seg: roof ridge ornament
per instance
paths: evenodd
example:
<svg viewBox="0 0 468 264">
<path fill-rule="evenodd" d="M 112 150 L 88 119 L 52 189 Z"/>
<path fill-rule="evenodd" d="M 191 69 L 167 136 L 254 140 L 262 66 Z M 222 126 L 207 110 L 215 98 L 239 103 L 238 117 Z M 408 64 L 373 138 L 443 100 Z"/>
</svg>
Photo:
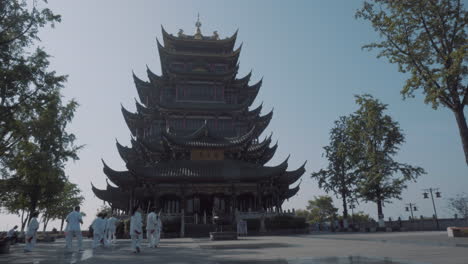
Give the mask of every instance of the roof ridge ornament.
<svg viewBox="0 0 468 264">
<path fill-rule="evenodd" d="M 217 31 L 215 31 L 217 30 L 213 31 L 213 36 L 211 37 L 215 40 L 219 40 L 219 35 Z"/>
<path fill-rule="evenodd" d="M 202 39 L 202 36 L 200 28 L 202 24 L 199 19 L 200 17 L 198 12 L 197 16 L 197 20 L 195 24 L 195 25 L 197 28 L 196 32 L 194 36 L 194 40 L 195 39 L 199 40 Z"/>
<path fill-rule="evenodd" d="M 178 37 L 181 37 L 179 38 L 184 37 L 187 36 L 183 33 L 183 29 L 179 29 L 178 33 Z"/>
</svg>

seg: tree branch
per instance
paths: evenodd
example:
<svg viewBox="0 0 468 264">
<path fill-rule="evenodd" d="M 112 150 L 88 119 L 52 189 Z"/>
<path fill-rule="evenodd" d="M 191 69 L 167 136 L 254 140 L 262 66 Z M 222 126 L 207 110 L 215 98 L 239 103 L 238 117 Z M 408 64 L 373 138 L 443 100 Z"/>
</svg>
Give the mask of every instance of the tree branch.
<svg viewBox="0 0 468 264">
<path fill-rule="evenodd" d="M 455 18 L 455 22 L 453 30 L 453 33 L 450 42 L 450 47 L 454 46 L 453 45 L 454 40 L 456 36 L 458 24 L 458 22 L 460 15 L 461 5 L 461 1 L 459 0 L 457 2 L 457 9 L 456 7 L 457 12 Z M 464 28 L 465 24 L 465 23 L 462 24 L 460 28 Z M 451 54 L 451 49 L 450 52 Z M 465 21 L 464 19 L 463 21 Z"/>
<path fill-rule="evenodd" d="M 30 24 L 29 24 L 23 32 L 21 32 L 17 35 L 10 39 L 8 39 L 2 42 L 0 42 L 0 45 L 6 45 L 12 42 L 13 42 L 27 33 L 31 28 L 34 24 L 34 20 L 31 20 Z"/>
<path fill-rule="evenodd" d="M 430 1 L 429 1 L 433 6 L 434 9 L 437 10 L 436 12 L 438 19 L 439 17 L 440 25 L 442 33 L 442 35 L 438 37 L 440 37 L 440 42 L 443 49 L 447 51 L 448 50 L 447 47 L 448 40 L 446 38 L 447 33 L 445 29 L 445 21 L 439 11 L 439 6 L 437 6 L 438 3 L 432 0 Z"/>
<path fill-rule="evenodd" d="M 429 76 L 431 76 L 432 75 L 427 67 L 424 66 L 422 62 L 418 61 L 409 49 L 408 50 L 408 55 L 411 61 L 418 72 L 421 76 L 427 83 L 431 83 L 431 82 L 438 88 L 436 89 L 442 90 L 442 89 L 439 83 Z M 450 101 L 450 99 L 445 93 L 441 93 L 439 96 L 440 101 L 450 109 L 454 109 L 455 107 L 454 103 Z M 409 33 L 406 26 L 404 26 L 405 38 L 406 45 L 407 47 L 411 46 L 411 42 L 409 39 Z"/>
<path fill-rule="evenodd" d="M 432 47 L 435 49 L 436 53 L 440 55 L 445 61 L 444 55 L 440 50 L 435 43 L 432 35 L 429 29 L 428 29 L 426 21 L 422 13 L 422 11 L 420 11 L 419 14 L 419 16 L 421 20 L 425 31 L 428 36 L 430 42 Z M 421 10 L 423 9 L 421 8 L 417 8 Z"/>
</svg>

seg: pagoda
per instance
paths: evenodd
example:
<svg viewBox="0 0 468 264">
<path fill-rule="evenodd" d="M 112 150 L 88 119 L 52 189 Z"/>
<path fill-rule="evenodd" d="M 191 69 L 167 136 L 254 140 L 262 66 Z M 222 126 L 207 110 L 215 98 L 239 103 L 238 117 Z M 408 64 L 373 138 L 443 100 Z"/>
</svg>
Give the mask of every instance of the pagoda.
<svg viewBox="0 0 468 264">
<path fill-rule="evenodd" d="M 262 84 L 262 80 L 250 86 L 251 73 L 241 78 L 237 78 L 241 45 L 234 50 L 237 31 L 230 37 L 221 39 L 216 31 L 210 36 L 202 35 L 198 19 L 195 35 L 186 35 L 181 29 L 176 36 L 169 34 L 162 28 L 163 45 L 157 40 L 162 73 L 158 75 L 147 69 L 148 82 L 133 75 L 139 99 L 136 103 L 136 113 L 131 112 L 122 107 L 122 113 L 131 133 L 131 146 L 127 147 L 116 142 L 118 152 L 126 164 L 127 171 L 116 171 L 104 164 L 104 173 L 112 183 L 103 190 L 91 186 L 95 195 L 106 202 L 115 210 L 127 214 L 135 204 L 145 209 L 155 206 L 165 214 L 206 215 L 215 211 L 230 214 L 237 212 L 282 212 L 282 203 L 297 193 L 299 189 L 298 179 L 305 173 L 305 164 L 295 170 L 288 171 L 288 159 L 275 166 L 264 166 L 275 154 L 278 144 L 272 145 L 271 135 L 259 140 L 272 117 L 273 112 L 261 115 L 262 106 L 251 108 Z"/>
</svg>

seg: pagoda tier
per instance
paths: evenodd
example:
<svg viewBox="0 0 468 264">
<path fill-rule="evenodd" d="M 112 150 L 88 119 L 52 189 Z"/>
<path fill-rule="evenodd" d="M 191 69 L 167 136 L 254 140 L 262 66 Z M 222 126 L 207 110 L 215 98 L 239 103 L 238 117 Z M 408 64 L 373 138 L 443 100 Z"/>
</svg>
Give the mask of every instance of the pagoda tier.
<svg viewBox="0 0 468 264">
<path fill-rule="evenodd" d="M 176 114 L 172 113 L 165 113 L 161 111 L 148 109 L 137 103 L 137 113 L 133 113 L 127 110 L 122 106 L 121 110 L 125 121 L 133 136 L 146 138 L 155 135 L 159 138 L 163 130 L 171 129 L 177 131 L 180 135 L 190 133 L 194 129 L 198 129 L 204 125 L 208 125 L 214 134 L 218 134 L 228 136 L 234 136 L 233 133 L 239 134 L 250 130 L 255 126 L 258 128 L 255 135 L 258 137 L 268 125 L 271 120 L 273 113 L 272 111 L 261 117 L 258 108 L 251 111 L 247 111 L 237 114 L 230 112 L 215 115 L 197 112 L 195 111 Z M 237 133 L 234 126 L 235 121 L 238 124 L 239 131 Z"/>
<path fill-rule="evenodd" d="M 120 192 L 126 197 L 136 188 L 139 196 L 145 199 L 151 199 L 165 194 L 163 193 L 154 191 L 155 186 L 160 186 L 171 185 L 183 182 L 189 182 L 198 186 L 196 190 L 192 189 L 183 190 L 186 195 L 189 193 L 194 194 L 209 193 L 210 189 L 204 190 L 204 185 L 216 184 L 229 187 L 238 182 L 258 186 L 275 186 L 276 190 L 283 199 L 288 199 L 294 195 L 299 189 L 298 184 L 296 188 L 290 189 L 287 186 L 296 182 L 305 171 L 305 164 L 296 170 L 292 171 L 287 171 L 287 159 L 279 165 L 272 167 L 266 167 L 245 162 L 237 161 L 172 161 L 159 164 L 153 167 L 140 167 L 130 168 L 132 172 L 128 171 L 116 171 L 111 169 L 104 162 L 104 172 L 111 181 L 119 187 L 113 187 L 109 185 L 105 190 L 99 190 L 93 186 L 93 190 L 99 198 L 112 203 L 115 196 Z M 137 182 L 144 182 L 144 185 L 136 185 Z M 118 199 L 117 202 L 122 203 Z"/>
<path fill-rule="evenodd" d="M 239 67 L 237 63 L 241 51 L 241 47 L 230 53 L 226 54 L 221 54 L 217 53 L 213 54 L 205 53 L 200 53 L 182 52 L 164 48 L 157 40 L 157 45 L 161 60 L 161 67 L 163 74 L 172 79 L 180 77 L 201 80 L 226 80 L 233 79 L 237 73 Z"/>
<path fill-rule="evenodd" d="M 176 37 L 162 29 L 162 44 L 157 41 L 161 67 L 161 75 L 155 74 L 147 67 L 147 82 L 133 75 L 139 101 L 135 102 L 136 112 L 129 111 L 122 106 L 121 112 L 131 133 L 130 147 L 116 142 L 117 149 L 128 170 L 116 172 L 103 162 L 103 172 L 114 186 L 108 183 L 104 191 L 92 186 L 92 190 L 98 198 L 109 203 L 113 208 L 129 212 L 135 204 L 147 208 L 154 206 L 168 213 L 205 214 L 215 210 L 232 214 L 236 211 L 281 211 L 282 203 L 298 193 L 300 183 L 293 186 L 305 172 L 305 163 L 297 169 L 288 171 L 288 159 L 275 166 L 266 166 L 277 150 L 278 142 L 272 146 L 272 134 L 259 140 L 272 119 L 273 111 L 262 115 L 262 105 L 252 107 L 262 85 L 262 79 L 250 86 L 252 71 L 243 77 L 237 78 L 241 45 L 235 49 L 236 33 L 222 40 L 215 31 L 211 37 L 201 34 L 201 24 L 198 20 L 195 35 L 187 35 L 180 30 Z"/>
<path fill-rule="evenodd" d="M 160 137 L 156 140 L 149 137 L 142 139 L 138 141 L 132 140 L 132 148 L 125 147 L 117 142 L 117 147 L 120 155 L 124 161 L 139 164 L 153 163 L 164 159 L 168 156 L 180 156 L 179 153 L 184 153 L 187 158 L 190 154 L 191 149 L 222 149 L 225 157 L 265 164 L 273 155 L 277 146 L 270 148 L 269 146 L 271 142 L 271 135 L 260 143 L 256 140 L 266 127 L 271 118 L 271 114 L 264 117 L 259 118 L 257 123 L 249 131 L 239 136 L 231 137 L 215 136 L 208 127 L 206 122 L 198 129 L 189 135 L 181 136 L 164 130 L 159 132 Z M 135 132 L 138 129 L 130 129 Z M 143 160 L 145 156 L 149 160 Z"/>
<path fill-rule="evenodd" d="M 189 92 L 191 86 L 198 86 L 205 85 L 208 92 L 211 92 L 211 98 L 214 102 L 224 103 L 220 106 L 208 108 L 210 109 L 231 110 L 238 109 L 238 111 L 244 110 L 252 104 L 256 97 L 262 85 L 262 79 L 253 85 L 248 84 L 251 73 L 241 79 L 228 80 L 223 82 L 210 80 L 210 82 L 203 81 L 179 80 L 171 80 L 160 77 L 153 73 L 148 69 L 147 71 L 150 82 L 143 81 L 134 74 L 133 75 L 135 85 L 141 102 L 147 107 L 160 108 L 169 110 L 173 109 L 176 110 L 184 106 L 182 105 L 191 99 L 181 96 Z M 229 101 L 228 95 L 233 99 Z M 206 102 L 204 99 L 198 101 Z M 165 94 L 164 98 L 161 94 Z M 208 100 L 210 98 L 202 98 Z M 173 86 L 176 86 L 175 90 Z"/>
<path fill-rule="evenodd" d="M 214 32 L 213 36 L 208 36 L 201 39 L 195 39 L 194 36 L 186 35 L 180 30 L 177 38 L 171 34 L 168 34 L 162 26 L 162 31 L 163 41 L 164 45 L 169 49 L 173 49 L 179 51 L 184 51 L 191 52 L 195 51 L 201 53 L 227 53 L 232 51 L 234 47 L 237 36 L 238 30 L 230 37 L 223 39 L 219 39 L 219 36 Z"/>
</svg>

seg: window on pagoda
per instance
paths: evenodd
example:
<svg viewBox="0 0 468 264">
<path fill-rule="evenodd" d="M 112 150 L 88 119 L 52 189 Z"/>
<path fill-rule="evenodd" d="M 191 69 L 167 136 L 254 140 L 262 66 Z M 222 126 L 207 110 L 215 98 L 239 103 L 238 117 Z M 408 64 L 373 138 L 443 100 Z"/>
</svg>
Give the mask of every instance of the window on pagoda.
<svg viewBox="0 0 468 264">
<path fill-rule="evenodd" d="M 237 95 L 229 94 L 225 94 L 225 102 L 229 104 L 236 104 L 237 102 Z"/>
<path fill-rule="evenodd" d="M 178 130 L 187 128 L 186 127 L 187 123 L 186 123 L 187 121 L 182 118 L 174 118 L 169 121 L 169 126 L 173 128 Z"/>
<path fill-rule="evenodd" d="M 176 62 L 171 64 L 171 69 L 175 71 L 181 71 L 185 70 L 185 65 L 182 63 Z"/>
<path fill-rule="evenodd" d="M 207 125 L 210 130 L 212 130 L 216 129 L 216 120 L 214 119 L 208 119 L 207 121 Z"/>
<path fill-rule="evenodd" d="M 191 151 L 191 160 L 224 160 L 224 151 L 222 150 L 218 150 L 210 149 L 212 150 L 202 149 L 195 149 Z"/>
<path fill-rule="evenodd" d="M 197 119 L 192 119 L 188 118 L 187 120 L 186 118 L 186 128 L 189 129 L 197 129 L 201 127 L 203 125 L 204 121 L 205 120 Z"/>
<path fill-rule="evenodd" d="M 234 128 L 232 119 L 219 119 L 218 122 L 218 126 L 217 130 L 222 132 L 222 134 L 228 136 L 232 136 L 233 126 Z"/>
<path fill-rule="evenodd" d="M 178 101 L 221 101 L 223 97 L 222 90 L 221 86 L 209 84 L 204 84 L 200 85 L 176 85 L 176 95 Z"/>
<path fill-rule="evenodd" d="M 164 100 L 173 100 L 173 94 L 172 94 L 170 89 L 164 88 L 165 89 L 161 89 L 160 96 L 161 98 L 159 99 Z"/>
<path fill-rule="evenodd" d="M 212 70 L 213 71 L 218 73 L 225 72 L 227 70 L 227 66 L 224 64 L 213 64 L 211 68 Z"/>
</svg>

